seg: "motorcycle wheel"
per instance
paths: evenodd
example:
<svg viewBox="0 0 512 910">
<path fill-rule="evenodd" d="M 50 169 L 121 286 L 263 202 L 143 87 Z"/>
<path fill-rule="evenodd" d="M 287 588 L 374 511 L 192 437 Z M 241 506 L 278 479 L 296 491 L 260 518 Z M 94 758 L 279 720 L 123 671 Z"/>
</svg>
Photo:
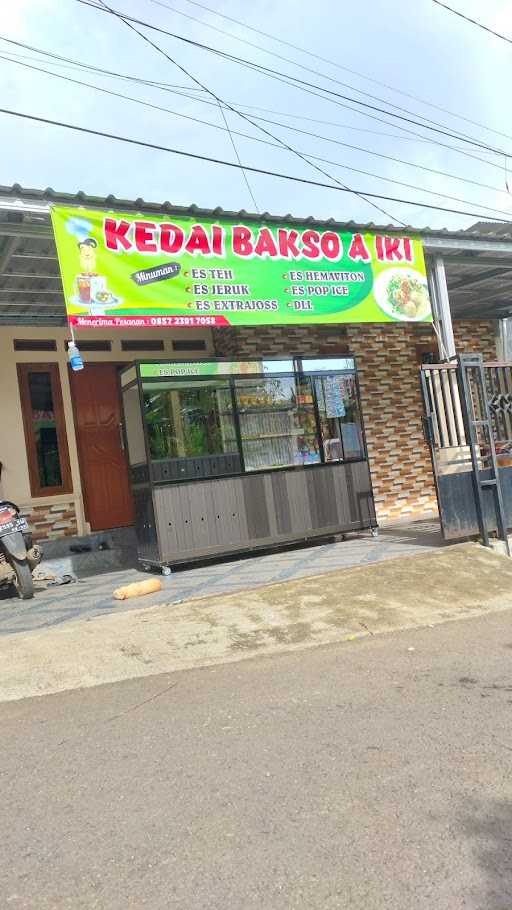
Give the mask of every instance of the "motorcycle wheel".
<svg viewBox="0 0 512 910">
<path fill-rule="evenodd" d="M 11 556 L 11 565 L 14 570 L 16 578 L 13 585 L 19 598 L 24 600 L 33 598 L 34 593 L 34 586 L 32 572 L 26 560 L 18 560 Z"/>
</svg>

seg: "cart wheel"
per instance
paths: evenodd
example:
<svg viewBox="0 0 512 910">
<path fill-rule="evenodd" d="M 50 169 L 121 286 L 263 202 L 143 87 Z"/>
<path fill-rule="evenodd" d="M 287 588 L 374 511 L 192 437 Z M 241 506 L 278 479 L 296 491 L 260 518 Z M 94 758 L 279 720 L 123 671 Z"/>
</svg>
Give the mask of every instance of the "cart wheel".
<svg viewBox="0 0 512 910">
<path fill-rule="evenodd" d="M 378 538 L 379 534 L 379 530 L 378 527 L 373 527 L 369 530 L 371 530 L 371 534 L 373 538 Z"/>
<path fill-rule="evenodd" d="M 163 577 L 167 577 L 171 575 L 172 573 L 171 568 L 168 566 L 162 566 L 161 572 Z"/>
</svg>

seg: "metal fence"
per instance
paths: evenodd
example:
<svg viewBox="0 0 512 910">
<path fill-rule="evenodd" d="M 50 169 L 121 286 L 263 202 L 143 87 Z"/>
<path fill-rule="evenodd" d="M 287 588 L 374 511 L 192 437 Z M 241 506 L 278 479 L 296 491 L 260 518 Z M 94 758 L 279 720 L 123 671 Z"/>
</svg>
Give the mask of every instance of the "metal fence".
<svg viewBox="0 0 512 910">
<path fill-rule="evenodd" d="M 438 468 L 441 473 L 457 469 L 470 469 L 470 458 L 463 418 L 456 363 L 443 363 L 423 366 L 422 371 L 423 392 L 427 411 L 431 418 L 431 437 L 429 441 L 438 455 Z M 492 432 L 499 464 L 512 464 L 512 364 L 496 362 L 484 364 L 485 394 L 491 415 Z M 469 385 L 476 419 L 482 420 L 485 413 L 485 406 L 480 385 L 470 368 L 468 372 Z M 481 428 L 477 426 L 477 436 L 479 444 L 479 456 L 484 463 L 488 456 L 489 442 Z"/>
<path fill-rule="evenodd" d="M 512 528 L 512 364 L 496 362 L 484 363 L 481 355 L 459 355 L 457 362 L 423 365 L 421 372 L 422 389 L 425 408 L 424 425 L 426 438 L 430 446 L 442 529 L 447 539 L 463 538 L 478 533 L 487 545 L 490 532 L 497 530 L 509 551 L 506 528 Z"/>
</svg>

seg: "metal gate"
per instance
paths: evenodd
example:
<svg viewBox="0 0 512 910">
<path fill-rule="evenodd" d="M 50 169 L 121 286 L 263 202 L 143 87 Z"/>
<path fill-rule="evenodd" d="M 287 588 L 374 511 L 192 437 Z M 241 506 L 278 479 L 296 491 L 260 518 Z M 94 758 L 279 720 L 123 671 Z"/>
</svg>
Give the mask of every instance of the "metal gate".
<svg viewBox="0 0 512 910">
<path fill-rule="evenodd" d="M 422 366 L 421 383 L 425 410 L 424 423 L 425 435 L 430 448 L 442 529 L 445 539 L 458 539 L 480 535 L 484 544 L 489 546 L 489 535 L 495 532 L 505 541 L 508 553 L 507 529 L 512 527 L 512 363 L 484 363 L 481 354 L 461 355 L 453 362 Z"/>
</svg>

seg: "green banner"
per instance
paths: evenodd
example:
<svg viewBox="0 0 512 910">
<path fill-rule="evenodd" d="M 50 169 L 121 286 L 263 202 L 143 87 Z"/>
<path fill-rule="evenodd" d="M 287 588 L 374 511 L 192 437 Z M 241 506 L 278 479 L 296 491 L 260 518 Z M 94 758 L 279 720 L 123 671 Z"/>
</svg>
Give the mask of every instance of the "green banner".
<svg viewBox="0 0 512 910">
<path fill-rule="evenodd" d="M 170 361 L 141 363 L 139 367 L 141 379 L 162 378 L 182 378 L 227 376 L 294 374 L 297 370 L 297 363 L 293 360 L 268 359 L 253 361 Z M 300 358 L 300 372 L 308 373 L 350 371 L 355 370 L 355 363 L 353 358 L 328 357 L 326 358 Z"/>
<path fill-rule="evenodd" d="M 144 363 L 140 365 L 140 374 L 142 379 L 157 378 L 188 378 L 214 376 L 226 376 L 244 374 L 260 374 L 264 373 L 262 361 L 232 361 L 228 362 L 218 361 L 197 361 L 195 362 L 180 362 Z M 293 363 L 289 369 L 293 372 Z"/>
<path fill-rule="evenodd" d="M 148 216 L 54 206 L 51 212 L 69 322 L 79 327 L 237 326 L 242 325 L 432 321 L 422 244 L 418 238 L 372 233 L 353 233 L 273 223 Z"/>
</svg>

